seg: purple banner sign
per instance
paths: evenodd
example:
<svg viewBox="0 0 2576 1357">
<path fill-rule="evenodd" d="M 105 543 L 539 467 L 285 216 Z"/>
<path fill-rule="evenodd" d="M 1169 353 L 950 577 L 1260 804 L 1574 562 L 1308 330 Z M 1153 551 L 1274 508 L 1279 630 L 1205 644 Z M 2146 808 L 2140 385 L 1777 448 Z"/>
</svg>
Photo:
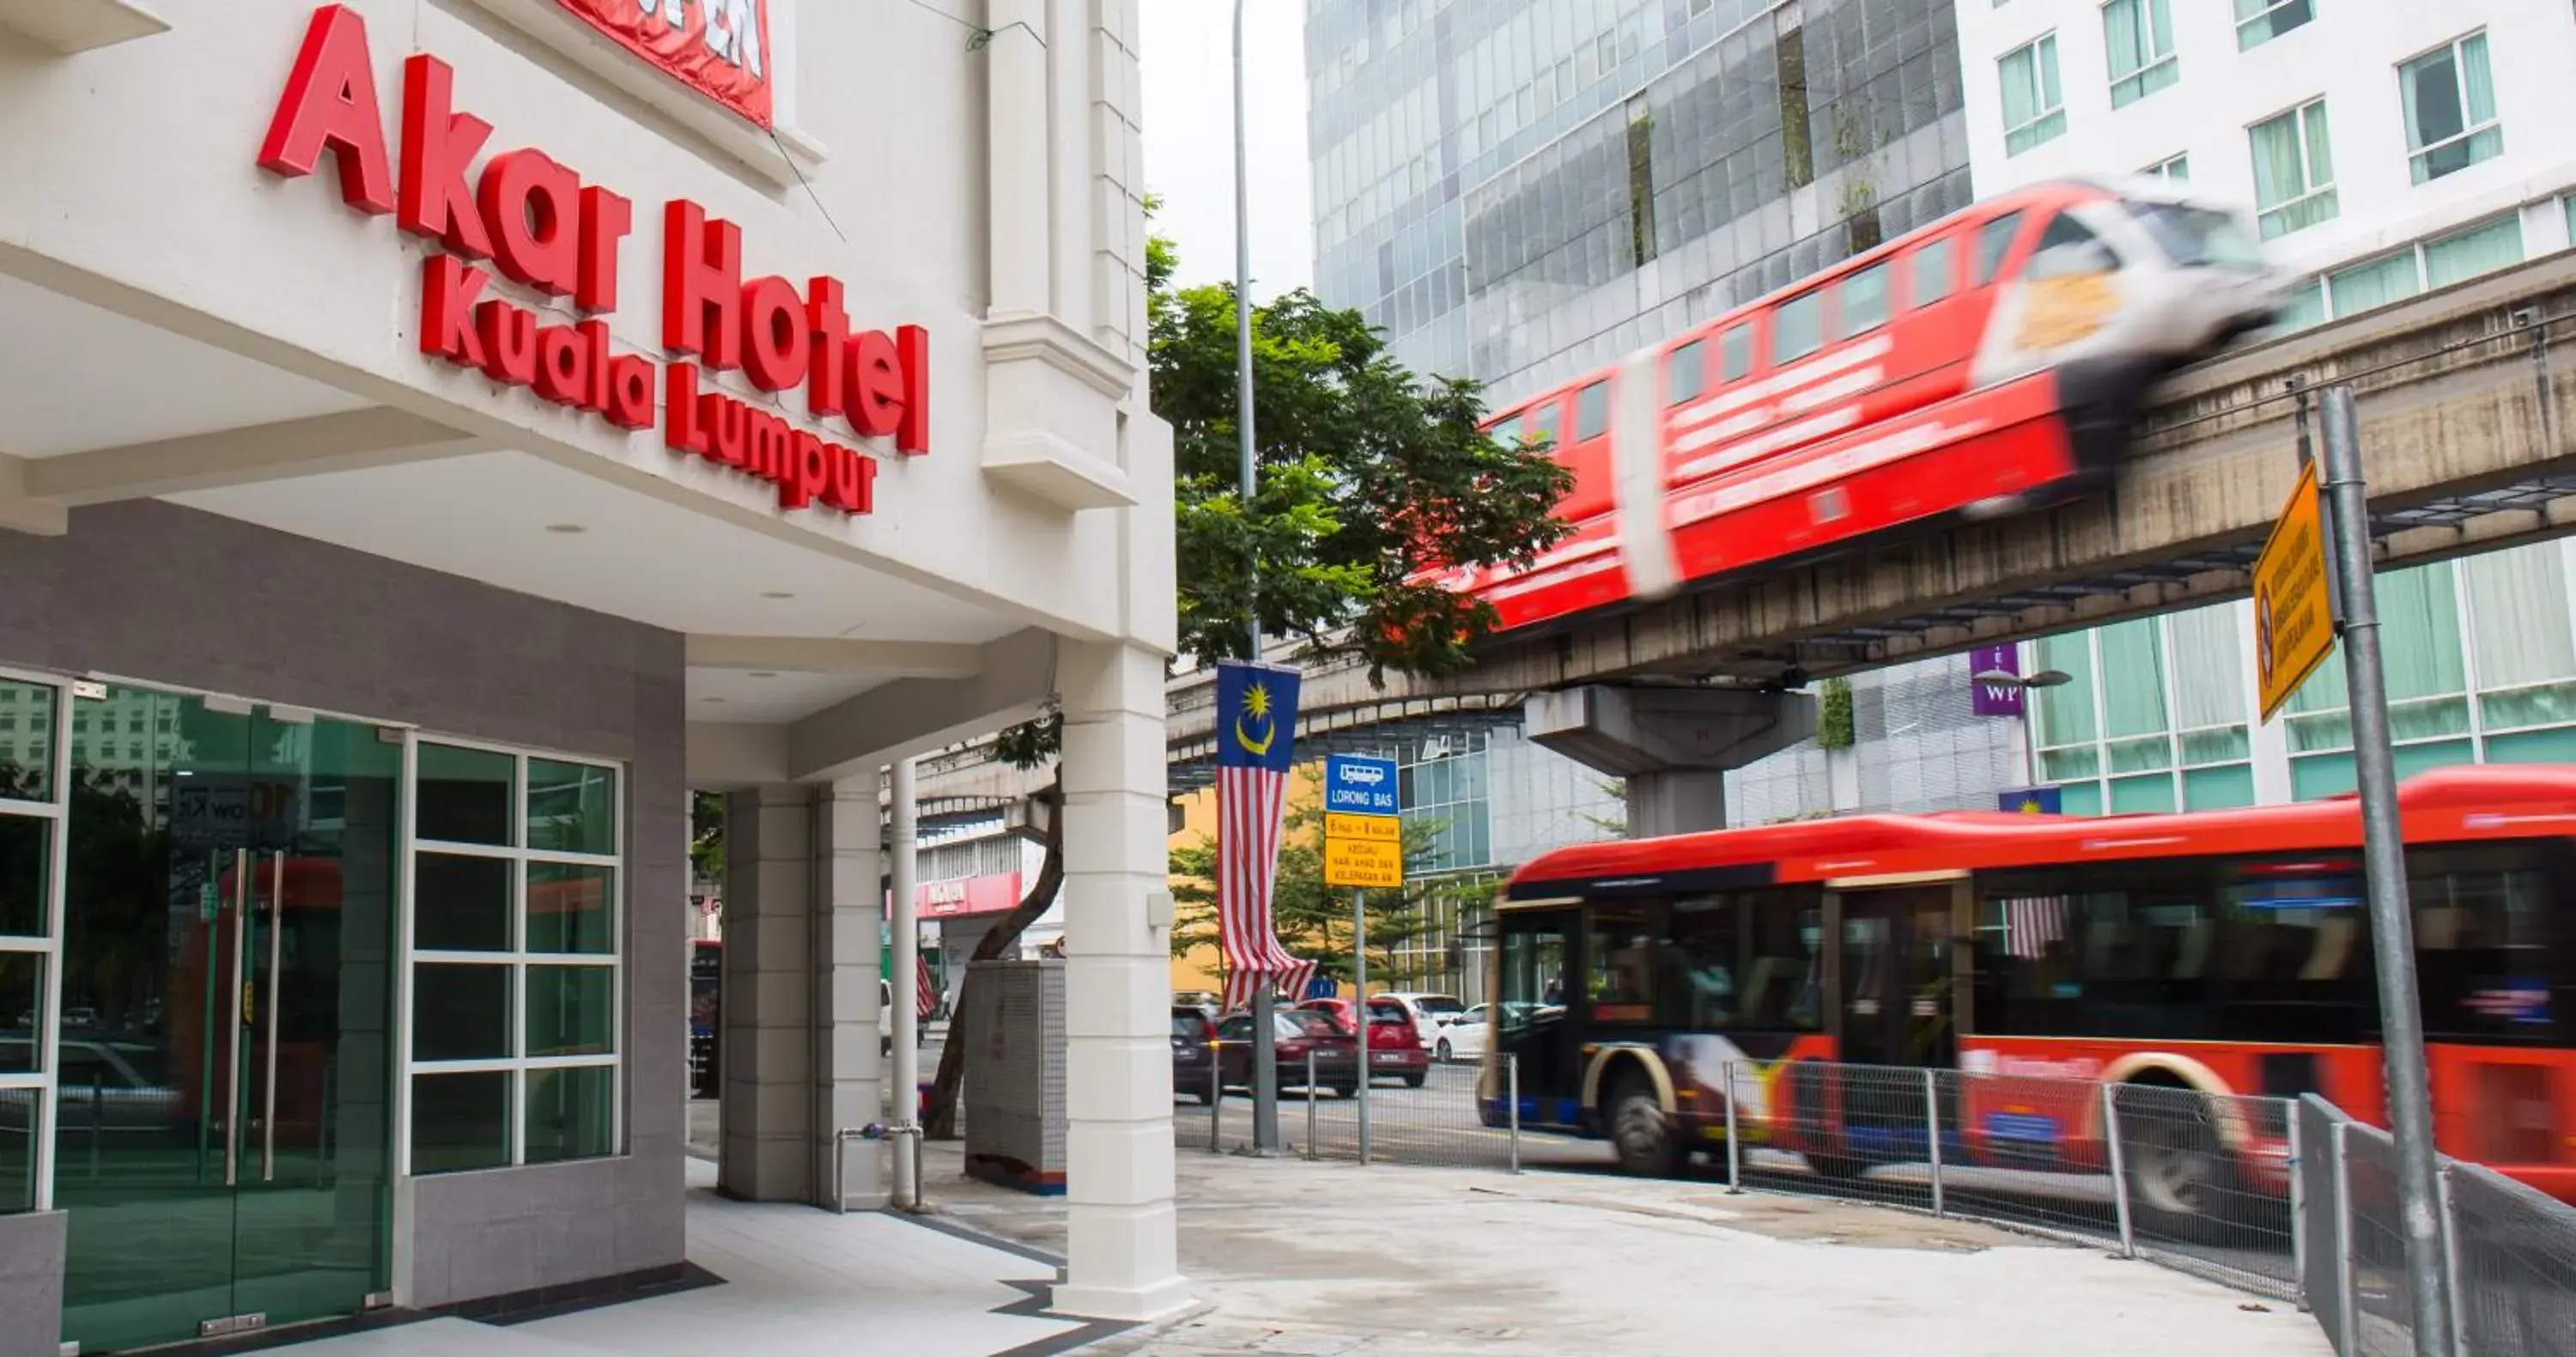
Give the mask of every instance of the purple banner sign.
<svg viewBox="0 0 2576 1357">
<path fill-rule="evenodd" d="M 2025 691 L 2018 683 L 2008 684 L 1975 681 L 1972 677 L 1972 714 L 1979 716 L 2022 716 L 2025 711 Z M 1978 648 L 1972 651 L 1970 665 L 1972 675 L 1998 671 L 2019 676 L 2017 647 L 2011 645 Z"/>
</svg>

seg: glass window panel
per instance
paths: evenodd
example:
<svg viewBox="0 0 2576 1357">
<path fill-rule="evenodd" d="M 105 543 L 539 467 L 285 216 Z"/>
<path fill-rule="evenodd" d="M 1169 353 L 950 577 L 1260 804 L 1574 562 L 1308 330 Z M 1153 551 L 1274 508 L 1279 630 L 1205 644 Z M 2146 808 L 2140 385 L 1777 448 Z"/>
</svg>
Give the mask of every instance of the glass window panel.
<svg viewBox="0 0 2576 1357">
<path fill-rule="evenodd" d="M 2112 0 L 2102 8 L 2114 108 L 2122 107 L 2176 82 L 2180 69 L 2174 55 L 2168 0 Z"/>
<path fill-rule="evenodd" d="M 2560 728 L 2493 736 L 2486 740 L 2487 757 L 2490 762 L 2505 763 L 2530 762 L 2553 763 L 2576 763 L 2576 728 Z"/>
<path fill-rule="evenodd" d="M 1920 307 L 1950 296 L 1957 286 L 1957 247 L 1955 237 L 1945 237 L 1925 244 L 1914 252 L 1910 264 L 1911 304 Z"/>
<path fill-rule="evenodd" d="M 2102 796 L 2099 782 L 2084 781 L 2067 785 L 2061 788 L 2061 812 L 2070 815 L 2098 815 L 2102 813 Z"/>
<path fill-rule="evenodd" d="M 2237 36 L 2240 50 L 2249 49 L 2304 25 L 2314 19 L 2313 0 L 2235 0 L 2238 23 Z"/>
<path fill-rule="evenodd" d="M 2183 774 L 2185 808 L 2191 810 L 2210 810 L 2250 806 L 2256 803 L 2254 777 L 2250 763 L 2225 766 L 2193 769 Z"/>
<path fill-rule="evenodd" d="M 528 1088 L 524 1156 L 529 1164 L 605 1156 L 613 1152 L 615 1070 L 602 1066 L 529 1071 L 527 1077 Z"/>
<path fill-rule="evenodd" d="M 2384 656 L 2388 693 L 2393 704 L 2411 698 L 2460 693 L 2466 688 L 2462 635 L 2452 563 L 2444 562 L 2379 576 L 2375 595 L 2385 634 Z"/>
<path fill-rule="evenodd" d="M 2091 778 L 2099 775 L 2099 745 L 2088 743 L 2065 748 L 2043 751 L 2041 758 L 2043 779 L 2052 782 Z"/>
<path fill-rule="evenodd" d="M 0 934 L 37 938 L 46 934 L 51 876 L 51 821 L 30 816 L 0 814 Z M 0 1015 L 0 1023 L 6 1023 L 14 1014 Z"/>
<path fill-rule="evenodd" d="M 2576 678 L 2576 630 L 2571 625 L 2564 559 L 2560 543 L 2541 543 L 2471 556 L 2460 563 L 2469 598 L 2474 634 L 2474 652 L 2481 690 L 2493 691 Z"/>
<path fill-rule="evenodd" d="M 2111 774 L 2124 774 L 2172 767 L 2172 742 L 2169 736 L 2159 734 L 2135 739 L 2107 741 L 2104 746 Z"/>
<path fill-rule="evenodd" d="M 0 715 L 15 716 L 14 721 L 0 721 L 0 732 L 9 732 L 14 738 L 0 741 L 0 798 L 42 802 L 53 799 L 52 768 L 55 746 L 53 721 L 57 689 L 47 686 L 0 680 Z"/>
<path fill-rule="evenodd" d="M 2247 671 L 2243 645 L 2246 615 L 2233 604 L 2174 613 L 2168 617 L 2176 705 L 2175 728 L 2186 731 L 2240 724 L 2249 719 L 2243 677 Z"/>
<path fill-rule="evenodd" d="M 512 826 L 515 820 L 515 758 L 508 754 L 460 748 L 424 742 L 419 746 L 416 832 L 419 839 L 505 847 L 513 844 Z"/>
<path fill-rule="evenodd" d="M 1772 335 L 1773 344 L 1772 363 L 1775 367 L 1800 359 L 1817 351 L 1823 344 L 1821 290 L 1814 290 L 1777 306 L 1773 312 Z"/>
<path fill-rule="evenodd" d="M 421 1174 L 502 1167 L 510 1162 L 511 1087 L 515 1076 L 507 1071 L 486 1072 L 424 1073 L 413 1077 L 411 1117 L 411 1152 L 413 1172 Z"/>
<path fill-rule="evenodd" d="M 1706 358 L 1703 341 L 1693 341 L 1674 350 L 1669 356 L 1667 374 L 1668 405 L 1679 405 L 1697 398 L 1706 387 Z"/>
<path fill-rule="evenodd" d="M 32 1089 L 0 1089 L 0 1214 L 33 1212 L 36 1200 L 36 1164 L 34 1127 L 40 1126 L 42 1092 Z"/>
<path fill-rule="evenodd" d="M 2340 212 L 2333 185 L 2329 124 L 2323 99 L 2250 126 L 2249 139 L 2255 174 L 2258 220 L 2263 238 L 2268 240 L 2333 219 Z"/>
<path fill-rule="evenodd" d="M 2023 213 L 2013 212 L 1987 223 L 1980 231 L 1977 285 L 1981 287 L 1993 281 L 1999 273 L 2022 223 Z"/>
<path fill-rule="evenodd" d="M 2437 288 L 2518 264 L 2524 257 L 2520 214 L 2516 211 L 2470 229 L 2426 243 L 2424 250 L 2428 287 Z"/>
<path fill-rule="evenodd" d="M 413 1002 L 413 1054 L 416 1061 L 501 1059 L 511 1057 L 512 967 L 505 965 L 474 965 L 421 963 L 416 966 Z"/>
<path fill-rule="evenodd" d="M 614 869 L 530 861 L 527 867 L 526 950 L 533 953 L 608 954 L 614 950 L 613 926 L 616 876 Z"/>
<path fill-rule="evenodd" d="M 2104 734 L 2113 737 L 2160 733 L 2169 729 L 2165 700 L 2165 667 L 2162 641 L 2157 619 L 2145 618 L 2100 628 L 2105 713 Z"/>
<path fill-rule="evenodd" d="M 2400 86 L 2414 183 L 2421 183 L 2451 174 L 2501 153 L 2501 131 L 2493 127 L 2495 115 L 2493 87 L 2485 35 L 2481 33 L 2399 66 Z"/>
<path fill-rule="evenodd" d="M 2561 682 L 2515 689 L 2505 693 L 2484 695 L 2480 701 L 2482 722 L 2488 731 L 2500 731 L 2524 727 L 2576 722 L 2576 682 Z"/>
<path fill-rule="evenodd" d="M 2092 741 L 2098 733 L 2094 703 L 2093 664 L 2090 633 L 2079 632 L 2045 637 L 2038 644 L 2040 669 L 2068 673 L 2071 682 L 2028 691 L 2035 695 L 2041 741 L 2053 747 Z"/>
<path fill-rule="evenodd" d="M 602 1055 L 614 1053 L 616 1022 L 614 972 L 611 967 L 588 965 L 530 965 L 527 970 L 527 1043 L 525 1053 L 531 1057 Z"/>
<path fill-rule="evenodd" d="M 1844 338 L 1860 334 L 1884 325 L 1890 315 L 1890 266 L 1883 263 L 1850 275 L 1840 286 L 1840 333 Z"/>
<path fill-rule="evenodd" d="M 1608 431 L 1609 417 L 1609 393 L 1607 381 L 1597 381 L 1583 388 L 1577 395 L 1574 438 L 1578 441 L 1586 441 L 1600 437 Z"/>
<path fill-rule="evenodd" d="M 528 820 L 526 845 L 533 850 L 606 856 L 616 853 L 618 810 L 614 769 L 592 765 L 533 759 L 528 764 Z"/>
<path fill-rule="evenodd" d="M 41 1030 L 39 1007 L 43 1001 L 43 956 L 25 952 L 0 952 L 0 1031 L 10 1035 L 0 1041 L 0 1074 L 40 1073 L 35 1037 Z M 0 1125 L 0 1135 L 7 1135 L 6 1125 Z"/>
<path fill-rule="evenodd" d="M 514 946 L 511 918 L 515 866 L 508 859 L 473 857 L 424 851 L 415 856 L 414 946 L 420 950 L 510 951 Z"/>
<path fill-rule="evenodd" d="M 2327 275 L 2335 315 L 2348 316 L 2417 295 L 2423 290 L 2416 251 L 2409 249 Z"/>
<path fill-rule="evenodd" d="M 2305 801 L 2353 792 L 2358 786 L 2353 759 L 2348 755 L 2317 755 L 2292 759 L 2292 790 L 2295 799 Z"/>
<path fill-rule="evenodd" d="M 2174 780 L 2171 775 L 2159 773 L 2147 776 L 2115 779 L 2109 784 L 2111 812 L 2116 814 L 2172 812 L 2175 808 Z"/>
<path fill-rule="evenodd" d="M 1748 323 L 1735 326 L 1725 332 L 1720 339 L 1720 382 L 1731 382 L 1741 379 L 1749 373 L 1752 364 L 1751 345 L 1753 327 Z"/>
<path fill-rule="evenodd" d="M 2306 329 L 2323 323 L 2329 318 L 2323 278 L 2311 278 L 2291 289 L 2285 298 L 2275 323 L 2275 330 L 2286 333 Z"/>
</svg>

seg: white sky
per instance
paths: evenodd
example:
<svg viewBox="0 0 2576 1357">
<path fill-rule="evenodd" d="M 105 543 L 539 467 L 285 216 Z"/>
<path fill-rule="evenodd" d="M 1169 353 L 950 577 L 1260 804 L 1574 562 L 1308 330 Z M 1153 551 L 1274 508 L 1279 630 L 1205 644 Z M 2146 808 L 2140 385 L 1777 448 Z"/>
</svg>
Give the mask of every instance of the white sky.
<svg viewBox="0 0 2576 1357">
<path fill-rule="evenodd" d="M 1151 228 L 1173 239 L 1180 255 L 1178 283 L 1230 282 L 1235 268 L 1231 0 L 1140 0 L 1146 188 L 1164 200 Z M 1303 21 L 1305 0 L 1245 0 L 1246 97 L 1253 296 L 1259 300 L 1312 282 L 1311 180 L 1307 144 Z"/>
</svg>

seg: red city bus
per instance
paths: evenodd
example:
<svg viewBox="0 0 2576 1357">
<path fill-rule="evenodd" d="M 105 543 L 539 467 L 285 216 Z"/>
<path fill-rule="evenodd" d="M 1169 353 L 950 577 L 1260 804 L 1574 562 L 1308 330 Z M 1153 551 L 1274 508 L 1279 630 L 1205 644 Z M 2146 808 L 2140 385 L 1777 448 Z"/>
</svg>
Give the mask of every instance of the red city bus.
<svg viewBox="0 0 2576 1357">
<path fill-rule="evenodd" d="M 1817 554 L 1945 519 L 2005 514 L 2089 491 L 2106 475 L 2154 381 L 2269 323 L 2282 291 L 2242 217 L 2167 179 L 2044 182 L 1984 201 L 1499 413 L 1487 426 L 1500 437 L 1546 443 L 1574 482 L 1555 512 L 1574 532 L 1527 567 L 1424 573 L 1493 604 L 1503 631 L 1641 600 L 1748 567 Z"/>
<path fill-rule="evenodd" d="M 1499 1122 L 1498 1058 L 1517 1056 L 1524 1124 L 1610 1139 L 1629 1171 L 1666 1171 L 1725 1137 L 1726 1064 L 1737 1065 L 1743 1130 L 1836 1175 L 1923 1154 L 1923 1094 L 1910 1094 L 1911 1142 L 1890 1134 L 1909 1115 L 1833 1065 L 1948 1067 L 1985 1077 L 1962 1081 L 1954 1121 L 1975 1163 L 2096 1167 L 2106 1159 L 2098 1082 L 2209 1095 L 2323 1096 L 2360 1119 L 2386 1124 L 2377 999 L 2354 798 L 2311 803 L 2179 814 L 2071 818 L 1979 812 L 1858 816 L 1554 850 L 1515 872 L 1498 904 L 1494 1020 L 1481 1093 L 1488 1124 Z M 2576 1202 L 2576 766 L 2488 766 L 2429 771 L 2403 783 L 2400 798 L 2439 1148 Z M 2133 1173 L 2207 1187 L 2283 1178 L 2289 1130 L 2280 1116 L 2210 1099 L 2185 1135 L 2121 1136 Z"/>
</svg>

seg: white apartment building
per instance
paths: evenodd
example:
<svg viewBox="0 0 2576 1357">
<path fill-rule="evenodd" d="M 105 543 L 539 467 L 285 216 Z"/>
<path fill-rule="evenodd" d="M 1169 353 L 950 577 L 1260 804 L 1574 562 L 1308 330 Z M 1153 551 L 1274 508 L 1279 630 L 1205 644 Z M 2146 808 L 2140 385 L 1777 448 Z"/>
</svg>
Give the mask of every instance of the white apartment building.
<svg viewBox="0 0 2576 1357">
<path fill-rule="evenodd" d="M 2576 116 L 2576 7 L 2545 0 L 1959 0 L 1957 14 L 1972 174 L 1980 197 L 2061 174 L 2151 172 L 2185 176 L 2253 209 L 2274 258 L 2307 278 L 2287 320 L 2293 326 L 2319 323 L 2569 246 L 2567 191 L 2576 185 L 2576 149 L 2561 137 Z"/>
</svg>

